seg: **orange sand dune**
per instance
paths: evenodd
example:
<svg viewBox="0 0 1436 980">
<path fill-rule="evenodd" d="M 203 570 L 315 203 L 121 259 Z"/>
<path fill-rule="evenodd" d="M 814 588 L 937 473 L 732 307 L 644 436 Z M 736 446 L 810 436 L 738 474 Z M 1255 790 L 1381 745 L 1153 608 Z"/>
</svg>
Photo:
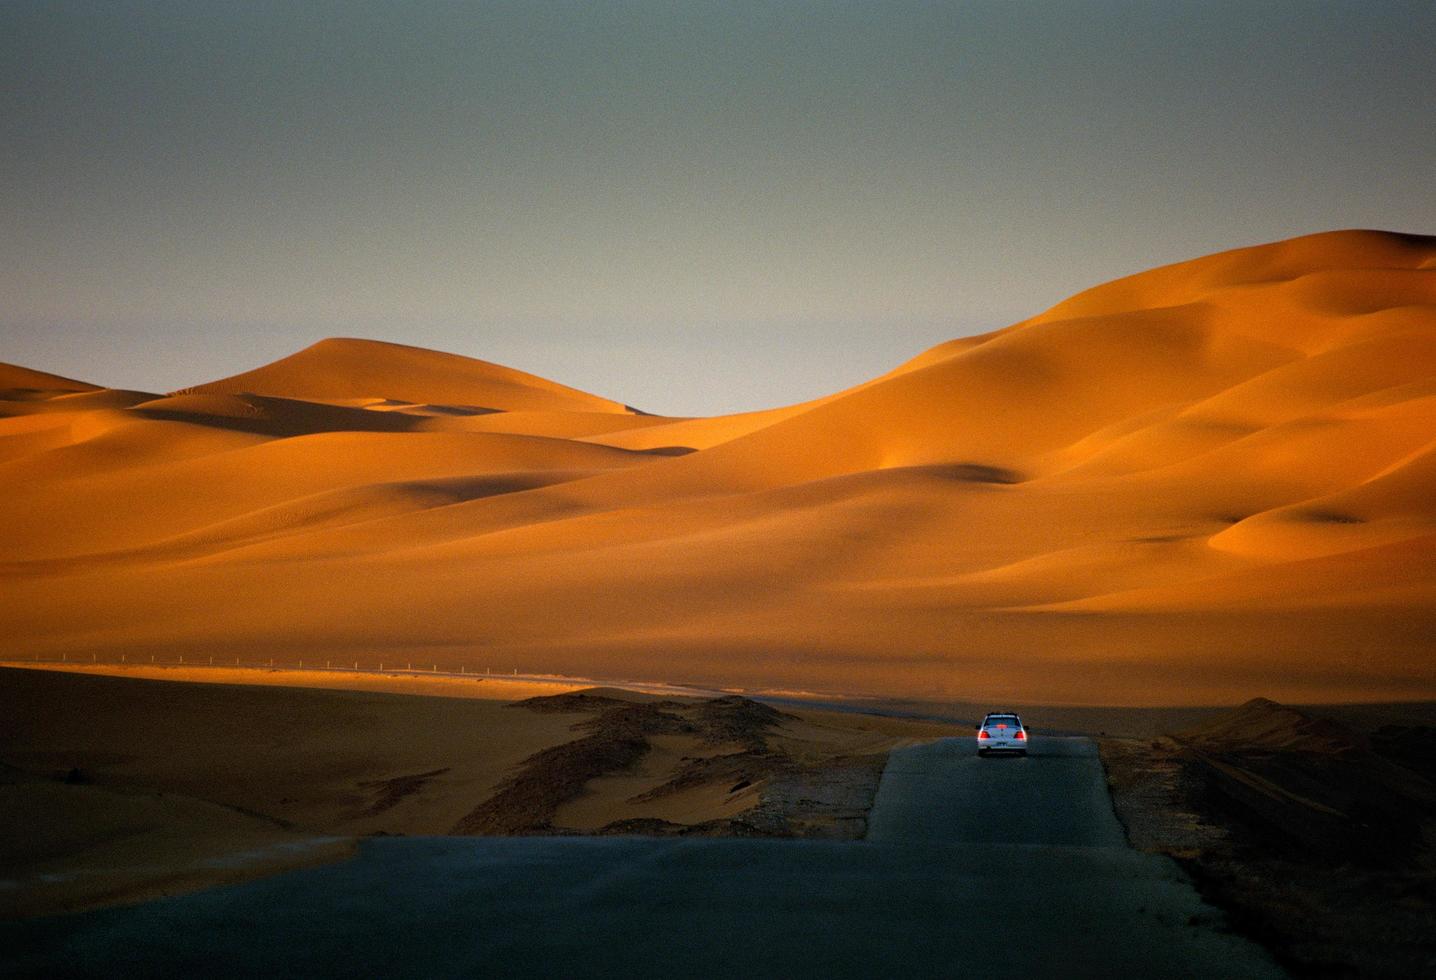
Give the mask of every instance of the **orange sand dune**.
<svg viewBox="0 0 1436 980">
<path fill-rule="evenodd" d="M 10 656 L 338 655 L 375 662 L 400 658 L 611 678 L 1033 702 L 1156 704 L 1238 703 L 1257 693 L 1293 702 L 1424 699 L 1436 693 L 1436 239 L 1371 232 L 1337 232 L 1223 253 L 1097 286 L 1021 324 L 942 345 L 861 386 L 801 405 L 718 419 L 661 419 L 484 362 L 368 341 L 328 341 L 262 369 L 166 398 L 64 408 L 65 400 L 100 396 L 27 390 L 0 404 L 1 630 Z"/>
<path fill-rule="evenodd" d="M 0 362 L 0 392 L 8 399 L 25 393 L 95 391 L 100 386 L 8 363 Z"/>
<path fill-rule="evenodd" d="M 267 366 L 185 390 L 189 392 L 262 394 L 321 401 L 362 398 L 387 399 L 503 410 L 553 410 L 627 412 L 623 405 L 516 370 L 478 360 L 400 345 L 367 340 L 329 339 Z"/>
</svg>

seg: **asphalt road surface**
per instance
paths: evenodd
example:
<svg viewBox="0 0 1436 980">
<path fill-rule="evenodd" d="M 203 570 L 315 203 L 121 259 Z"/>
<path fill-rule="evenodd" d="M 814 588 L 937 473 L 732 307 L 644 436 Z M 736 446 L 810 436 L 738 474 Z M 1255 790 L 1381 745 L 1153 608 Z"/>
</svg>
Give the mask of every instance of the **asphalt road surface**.
<svg viewBox="0 0 1436 980">
<path fill-rule="evenodd" d="M 861 843 L 641 838 L 381 839 L 366 841 L 355 860 L 130 908 L 0 925 L 0 975 L 607 977 L 941 977 L 1264 978 L 1284 975 L 1263 950 L 1223 930 L 1220 914 L 1203 904 L 1174 863 L 1127 849 L 1109 802 L 1095 748 L 1087 740 L 1037 737 L 1029 757 L 977 759 L 971 739 L 950 740 L 895 753 L 883 778 L 867 841 Z"/>
</svg>

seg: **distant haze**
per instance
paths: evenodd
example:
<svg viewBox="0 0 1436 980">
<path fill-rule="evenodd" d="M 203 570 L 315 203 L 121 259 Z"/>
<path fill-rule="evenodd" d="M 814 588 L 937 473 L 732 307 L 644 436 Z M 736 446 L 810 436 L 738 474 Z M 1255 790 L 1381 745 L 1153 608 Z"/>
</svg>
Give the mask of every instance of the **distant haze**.
<svg viewBox="0 0 1436 980">
<path fill-rule="evenodd" d="M 659 413 L 709 415 L 802 400 L 862 381 L 945 339 L 1004 326 L 1102 280 L 1220 249 L 1344 226 L 1436 233 L 1431 53 L 1436 47 L 1436 5 L 1424 2 L 1280 3 L 571 3 L 545 4 L 4 3 L 0 17 L 0 359 L 116 387 L 168 390 L 249 369 L 331 335 L 372 337 L 494 360 Z"/>
</svg>

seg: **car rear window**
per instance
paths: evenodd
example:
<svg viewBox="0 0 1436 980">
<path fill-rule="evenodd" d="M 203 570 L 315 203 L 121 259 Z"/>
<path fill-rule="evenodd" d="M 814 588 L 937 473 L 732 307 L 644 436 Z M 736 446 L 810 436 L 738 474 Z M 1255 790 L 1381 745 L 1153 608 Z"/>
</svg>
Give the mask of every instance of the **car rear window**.
<svg viewBox="0 0 1436 980">
<path fill-rule="evenodd" d="M 990 727 L 1001 726 L 1012 728 L 1018 727 L 1018 721 L 1016 717 L 1012 716 L 1001 716 L 997 717 L 990 717 L 985 724 Z"/>
</svg>

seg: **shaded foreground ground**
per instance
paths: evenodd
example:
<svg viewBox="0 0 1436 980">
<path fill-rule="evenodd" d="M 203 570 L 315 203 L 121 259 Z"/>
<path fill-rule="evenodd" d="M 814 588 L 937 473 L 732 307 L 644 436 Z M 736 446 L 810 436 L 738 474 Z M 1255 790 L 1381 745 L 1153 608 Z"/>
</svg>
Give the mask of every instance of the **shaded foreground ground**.
<svg viewBox="0 0 1436 980">
<path fill-rule="evenodd" d="M 1112 977 L 1277 977 L 1281 972 L 1260 949 L 1222 930 L 1220 919 L 1169 860 L 1127 849 L 1103 791 L 1101 771 L 1090 742 L 1038 737 L 1030 759 L 976 760 L 966 738 L 897 751 L 873 812 L 873 840 L 866 842 L 603 838 L 367 840 L 355 860 L 143 906 L 0 926 L 11 968 L 21 973 L 60 970 L 86 976 L 117 973 L 303 976 L 318 974 L 569 976 L 946 976 Z"/>
<path fill-rule="evenodd" d="M 970 725 L 978 705 L 858 700 L 821 713 L 799 698 L 779 698 L 770 706 L 731 696 L 645 695 L 566 682 L 318 672 L 161 668 L 158 675 L 203 683 L 175 683 L 35 670 L 0 670 L 0 903 L 10 916 L 121 905 L 343 859 L 368 835 L 452 834 L 856 837 L 876 845 L 927 848 L 934 842 L 1094 850 L 1065 858 L 1062 873 L 1109 874 L 1125 849 L 1094 759 L 1078 739 L 1042 737 L 1031 760 L 975 760 L 966 739 L 888 757 L 889 749 Z M 1436 704 L 1325 707 L 1320 718 L 1260 700 L 1239 709 L 1026 708 L 1023 715 L 1045 733 L 1099 731 L 1114 799 L 1135 847 L 1176 858 L 1242 931 L 1271 946 L 1301 975 L 1412 976 L 1436 967 L 1431 777 Z M 514 890 L 547 879 L 553 862 L 624 882 L 628 859 L 696 878 L 707 872 L 754 881 L 745 862 L 757 862 L 780 895 L 799 867 L 823 880 L 823 856 L 806 865 L 783 850 L 650 850 L 637 842 L 609 850 L 587 843 L 547 850 L 530 837 L 514 851 L 462 850 L 430 842 L 375 852 L 373 839 L 359 844 L 360 877 L 316 880 L 343 889 L 376 874 L 412 877 L 426 868 L 508 876 Z M 867 891 L 898 910 L 895 936 L 928 915 L 894 892 L 865 847 L 844 851 L 858 880 L 831 886 Z M 1006 856 L 1022 897 L 1046 902 L 1051 868 Z M 173 952 L 163 921 L 124 918 L 118 936 L 140 932 Z M 985 859 L 972 867 L 948 855 L 931 858 L 971 887 L 973 874 L 996 874 Z M 817 911 L 768 909 L 797 930 L 825 928 Z M 484 934 L 476 948 L 529 957 L 537 947 Z M 487 916 L 550 916 L 568 898 L 550 896 L 531 908 Z M 948 912 L 987 922 L 1002 904 L 984 900 Z M 281 898 L 269 896 L 239 918 L 267 931 L 261 903 Z M 485 902 L 469 881 L 452 900 Z M 963 949 L 997 957 L 984 935 Z M 1190 913 L 1203 928 L 1215 921 L 1208 910 Z M 854 709 L 929 717 L 873 717 Z M 867 819 L 882 772 L 881 804 Z M 1031 953 L 1022 967 L 1050 967 Z M 666 923 L 699 935 L 704 925 Z M 150 673 L 103 666 L 83 671 Z"/>
<path fill-rule="evenodd" d="M 842 714 L 780 712 L 740 698 L 669 699 L 617 691 L 564 694 L 515 705 L 472 696 L 479 691 L 513 692 L 505 683 L 423 677 L 425 697 L 365 691 L 160 681 L 11 668 L 0 677 L 0 914 L 31 915 L 141 900 L 345 856 L 357 838 L 376 835 L 646 833 L 860 837 L 887 750 L 952 731 L 949 725 Z M 357 676 L 348 682 L 405 687 L 416 679 Z M 271 682 L 285 673 L 229 672 L 221 676 Z"/>
<path fill-rule="evenodd" d="M 1301 976 L 1405 978 L 1436 975 L 1436 756 L 1436 726 L 1431 705 L 1297 710 L 1258 698 L 1243 707 L 1174 734 L 1152 739 L 1102 739 L 1102 753 L 1118 812 L 1135 847 L 1175 857 L 1198 882 L 1205 897 L 1227 909 L 1238 927 L 1270 947 Z"/>
</svg>

